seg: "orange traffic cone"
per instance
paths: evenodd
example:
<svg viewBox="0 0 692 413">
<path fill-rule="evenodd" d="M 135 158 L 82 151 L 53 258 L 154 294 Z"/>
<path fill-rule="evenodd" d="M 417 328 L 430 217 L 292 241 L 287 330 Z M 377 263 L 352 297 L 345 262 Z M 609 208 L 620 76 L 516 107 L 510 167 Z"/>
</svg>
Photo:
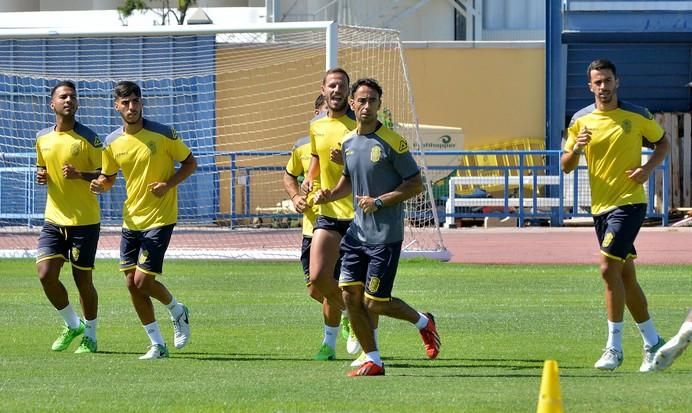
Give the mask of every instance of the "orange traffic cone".
<svg viewBox="0 0 692 413">
<path fill-rule="evenodd" d="M 558 363 L 554 360 L 545 360 L 540 389 L 539 398 L 537 408 L 537 413 L 564 413 L 563 405 L 559 381 Z"/>
</svg>

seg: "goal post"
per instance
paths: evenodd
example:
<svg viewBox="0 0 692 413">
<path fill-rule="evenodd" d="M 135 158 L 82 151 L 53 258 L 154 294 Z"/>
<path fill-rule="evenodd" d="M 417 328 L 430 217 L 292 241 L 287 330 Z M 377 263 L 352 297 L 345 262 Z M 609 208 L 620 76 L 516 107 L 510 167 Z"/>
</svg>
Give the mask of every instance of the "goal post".
<svg viewBox="0 0 692 413">
<path fill-rule="evenodd" d="M 49 106 L 49 89 L 60 80 L 70 80 L 76 83 L 80 106 L 76 118 L 103 138 L 123 122 L 113 108 L 112 88 L 119 80 L 133 80 L 142 86 L 145 117 L 175 127 L 198 160 L 198 170 L 179 187 L 179 220 L 167 256 L 172 257 L 210 259 L 298 259 L 300 246 L 300 216 L 293 211 L 281 183 L 290 148 L 300 138 L 306 136 L 312 109 L 325 69 L 341 65 L 353 79 L 370 76 L 379 80 L 384 90 L 381 118 L 409 141 L 411 148 L 421 148 L 416 117 L 401 44 L 397 31 L 343 26 L 332 22 L 270 23 L 240 27 L 225 27 L 213 25 L 84 30 L 78 29 L 0 29 L 0 200 L 0 257 L 34 256 L 45 205 L 45 187 L 35 185 L 35 132 L 55 122 Z M 439 228 L 439 220 L 430 182 L 426 182 L 426 192 L 406 203 L 405 236 L 402 257 L 418 256 L 449 260 Z M 123 178 L 119 177 L 113 190 L 100 196 L 102 227 L 98 257 L 117 258 L 122 206 L 125 194 Z M 425 176 L 427 169 L 424 153 L 414 152 Z"/>
</svg>

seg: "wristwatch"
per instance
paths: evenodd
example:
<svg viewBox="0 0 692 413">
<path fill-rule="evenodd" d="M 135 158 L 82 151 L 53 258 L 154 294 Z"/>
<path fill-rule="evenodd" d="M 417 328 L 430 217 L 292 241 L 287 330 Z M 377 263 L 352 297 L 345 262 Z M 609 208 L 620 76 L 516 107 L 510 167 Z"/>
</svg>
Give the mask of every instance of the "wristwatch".
<svg viewBox="0 0 692 413">
<path fill-rule="evenodd" d="M 379 210 L 383 207 L 383 203 L 381 199 L 379 198 L 375 198 L 374 203 L 375 206 L 377 210 Z"/>
</svg>

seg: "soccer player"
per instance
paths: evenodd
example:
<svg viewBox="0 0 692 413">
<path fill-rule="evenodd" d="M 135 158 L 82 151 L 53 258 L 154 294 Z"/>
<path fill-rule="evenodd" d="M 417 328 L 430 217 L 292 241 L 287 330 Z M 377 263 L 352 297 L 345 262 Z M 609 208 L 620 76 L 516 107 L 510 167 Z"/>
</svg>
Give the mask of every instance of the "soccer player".
<svg viewBox="0 0 692 413">
<path fill-rule="evenodd" d="M 624 310 L 626 306 L 637 324 L 644 342 L 644 358 L 639 370 L 645 372 L 653 370 L 654 354 L 665 342 L 658 334 L 649 314 L 646 297 L 637 280 L 634 262 L 636 255 L 634 241 L 645 219 L 647 202 L 643 186 L 656 166 L 663 161 L 668 151 L 669 144 L 664 131 L 647 109 L 618 99 L 619 81 L 614 64 L 607 60 L 595 60 L 587 68 L 588 87 L 594 96 L 595 103 L 575 113 L 567 130 L 567 139 L 561 161 L 564 172 L 569 173 L 577 167 L 580 157 L 584 154 L 588 169 L 592 203 L 592 211 L 596 233 L 600 246 L 600 272 L 605 284 L 605 303 L 607 312 L 608 336 L 604 352 L 595 365 L 597 369 L 612 370 L 620 366 L 623 360 L 622 339 Z M 641 149 L 642 145 L 654 148 L 654 152 L 645 164 L 641 166 Z"/>
<path fill-rule="evenodd" d="M 343 170 L 340 147 L 343 138 L 347 133 L 355 128 L 355 120 L 347 101 L 350 78 L 343 68 L 334 68 L 327 71 L 322 81 L 321 92 L 326 101 L 327 111 L 317 116 L 311 121 L 309 131 L 311 157 L 306 176 L 301 185 L 301 192 L 305 197 L 321 185 L 332 186 L 336 184 Z M 353 217 L 353 206 L 348 198 L 332 204 L 319 206 L 313 233 L 309 255 L 309 281 L 326 300 L 334 310 L 343 311 L 345 307 L 337 281 L 334 277 L 334 270 L 340 255 L 339 244 Z M 347 351 L 355 355 L 360 349 L 358 343 L 349 336 Z"/>
<path fill-rule="evenodd" d="M 123 118 L 123 126 L 111 133 L 106 139 L 101 176 L 91 182 L 91 190 L 99 194 L 112 189 L 118 170 L 122 170 L 125 179 L 127 196 L 123 206 L 123 224 L 120 248 L 120 269 L 124 274 L 133 305 L 151 342 L 149 349 L 140 359 L 156 359 L 168 357 L 169 353 L 157 322 L 151 298 L 155 298 L 167 307 L 174 326 L 174 346 L 181 350 L 190 339 L 189 309 L 177 300 L 157 278 L 162 274 L 164 257 L 177 219 L 177 186 L 193 173 L 197 164 L 192 152 L 183 142 L 173 128 L 144 118 L 141 88 L 131 81 L 121 81 L 114 88 L 115 108 Z M 180 162 L 180 167 L 175 170 L 175 162 Z"/>
<path fill-rule="evenodd" d="M 685 320 L 679 330 L 678 333 L 660 348 L 659 348 L 654 357 L 655 370 L 663 370 L 670 366 L 676 358 L 682 354 L 692 341 L 692 309 L 689 309 Z"/>
<path fill-rule="evenodd" d="M 47 185 L 47 195 L 44 224 L 39 236 L 36 263 L 39 278 L 46 296 L 65 321 L 65 328 L 52 345 L 52 351 L 64 351 L 75 338 L 83 334 L 82 341 L 74 353 L 93 353 L 97 351 L 96 327 L 97 323 L 98 295 L 93 283 L 92 273 L 100 231 L 100 208 L 97 198 L 89 191 L 89 182 L 97 176 L 101 167 L 102 143 L 94 132 L 75 120 L 78 104 L 76 85 L 69 81 L 61 81 L 52 88 L 50 106 L 55 115 L 55 125 L 37 132 L 36 148 L 37 158 L 37 184 Z M 71 306 L 66 288 L 58 278 L 65 261 L 71 261 L 73 278 L 78 289 L 84 320 L 79 317 Z"/>
<path fill-rule="evenodd" d="M 355 332 L 366 355 L 366 362 L 356 369 L 350 372 L 348 376 L 376 376 L 385 374 L 385 369 L 378 350 L 373 330 L 374 324 L 370 314 L 383 315 L 408 321 L 416 326 L 420 333 L 429 358 L 433 359 L 438 356 L 441 343 L 432 314 L 418 312 L 402 300 L 391 295 L 399 260 L 404 233 L 403 216 L 403 202 L 423 191 L 422 177 L 405 139 L 378 122 L 377 113 L 381 105 L 382 88 L 374 79 L 366 78 L 357 80 L 351 87 L 349 101 L 357 119 L 357 128 L 344 138 L 342 146 L 344 161 L 343 175 L 334 187 L 323 186 L 315 195 L 315 203 L 331 202 L 352 196 L 355 217 L 341 243 L 342 263 L 339 285 L 343 290 L 343 297 L 349 312 L 351 327 Z"/>
</svg>

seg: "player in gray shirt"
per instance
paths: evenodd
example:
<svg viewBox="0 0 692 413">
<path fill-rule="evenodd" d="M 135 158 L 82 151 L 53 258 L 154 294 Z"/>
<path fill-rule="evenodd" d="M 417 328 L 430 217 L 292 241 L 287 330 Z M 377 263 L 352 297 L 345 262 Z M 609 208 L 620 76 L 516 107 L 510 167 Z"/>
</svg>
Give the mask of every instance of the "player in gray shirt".
<svg viewBox="0 0 692 413">
<path fill-rule="evenodd" d="M 409 321 L 419 329 L 428 357 L 433 359 L 439 354 L 440 340 L 432 314 L 419 312 L 391 294 L 400 256 L 403 239 L 403 202 L 419 194 L 423 189 L 422 179 L 417 165 L 409 151 L 406 140 L 380 123 L 376 117 L 381 105 L 382 89 L 376 80 L 367 78 L 356 81 L 351 87 L 349 102 L 356 116 L 357 128 L 345 137 L 342 146 L 344 165 L 343 176 L 333 189 L 325 188 L 315 194 L 315 203 L 327 203 L 353 194 L 355 217 L 341 243 L 342 267 L 339 282 L 350 317 L 351 325 L 365 352 L 367 361 L 354 371 L 350 372 L 348 376 L 369 376 L 384 375 L 384 367 L 374 337 L 371 313 Z"/>
</svg>

